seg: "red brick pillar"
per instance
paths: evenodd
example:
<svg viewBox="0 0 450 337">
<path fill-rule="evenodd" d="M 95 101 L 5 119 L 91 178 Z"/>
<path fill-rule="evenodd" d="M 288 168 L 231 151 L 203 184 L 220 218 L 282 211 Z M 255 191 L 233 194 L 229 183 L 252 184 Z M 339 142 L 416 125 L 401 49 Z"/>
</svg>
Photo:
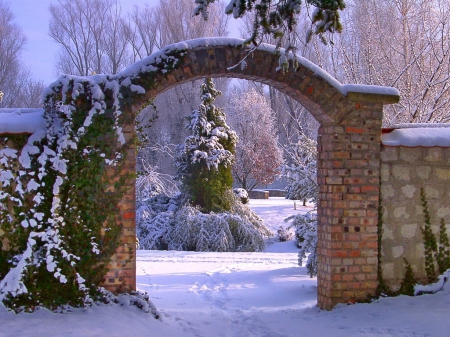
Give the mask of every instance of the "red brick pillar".
<svg viewBox="0 0 450 337">
<path fill-rule="evenodd" d="M 337 304 L 365 300 L 374 294 L 377 286 L 377 234 L 380 170 L 380 146 L 382 111 L 382 103 L 370 103 L 350 102 L 351 106 L 344 121 L 339 123 L 322 125 L 319 130 L 318 145 L 319 149 L 318 168 L 319 193 L 318 214 L 318 304 L 320 308 L 330 310 Z"/>
<path fill-rule="evenodd" d="M 128 181 L 128 189 L 118 206 L 118 210 L 119 222 L 122 227 L 122 232 L 120 240 L 120 245 L 112 257 L 108 267 L 109 270 L 104 279 L 102 286 L 115 293 L 128 292 L 132 290 L 136 290 L 136 236 L 135 213 L 135 181 L 136 167 L 135 148 L 129 149 L 125 158 L 126 161 L 121 174 L 130 174 L 134 177 Z M 130 131 L 124 133 L 127 140 L 129 140 L 133 137 L 134 127 L 123 128 Z"/>
</svg>

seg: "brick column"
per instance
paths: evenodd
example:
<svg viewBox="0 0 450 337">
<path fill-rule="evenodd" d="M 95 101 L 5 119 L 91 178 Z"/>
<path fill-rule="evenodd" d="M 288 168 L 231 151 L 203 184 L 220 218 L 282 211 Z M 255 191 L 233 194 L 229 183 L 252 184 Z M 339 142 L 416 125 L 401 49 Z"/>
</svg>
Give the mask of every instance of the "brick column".
<svg viewBox="0 0 450 337">
<path fill-rule="evenodd" d="M 108 267 L 109 270 L 104 279 L 102 286 L 114 293 L 128 292 L 132 290 L 136 290 L 136 236 L 135 213 L 135 181 L 136 167 L 135 148 L 133 147 L 128 150 L 125 160 L 125 164 L 121 174 L 132 174 L 133 178 L 127 182 L 127 191 L 118 205 L 118 217 L 119 223 L 122 227 L 122 232 L 120 240 L 120 245 L 112 257 Z M 124 127 L 124 134 L 127 141 L 132 139 L 134 130 L 134 126 Z"/>
<path fill-rule="evenodd" d="M 330 310 L 337 304 L 364 300 L 375 293 L 377 285 L 377 234 L 380 169 L 380 146 L 382 111 L 382 103 L 372 103 L 350 102 L 345 119 L 339 123 L 322 125 L 319 130 L 318 145 L 318 181 L 320 187 L 318 209 L 318 304 L 320 308 Z"/>
</svg>

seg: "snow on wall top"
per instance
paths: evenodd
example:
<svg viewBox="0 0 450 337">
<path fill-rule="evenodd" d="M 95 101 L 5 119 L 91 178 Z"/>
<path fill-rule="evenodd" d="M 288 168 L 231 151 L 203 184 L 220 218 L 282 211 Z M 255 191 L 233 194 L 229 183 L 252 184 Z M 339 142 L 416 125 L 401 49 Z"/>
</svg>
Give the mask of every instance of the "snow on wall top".
<svg viewBox="0 0 450 337">
<path fill-rule="evenodd" d="M 119 78 L 130 77 L 135 77 L 138 73 L 147 69 L 149 64 L 154 62 L 161 58 L 165 58 L 168 52 L 176 50 L 185 50 L 204 47 L 229 46 L 242 46 L 245 40 L 236 38 L 199 38 L 171 44 L 165 47 L 161 50 L 137 62 L 117 75 Z M 352 92 L 372 94 L 400 96 L 398 90 L 392 87 L 388 87 L 369 85 L 347 84 L 342 84 L 327 72 L 315 64 L 300 55 L 296 55 L 297 61 L 304 66 L 309 69 L 322 78 L 339 91 L 346 96 L 348 92 Z M 275 46 L 263 43 L 254 49 L 272 52 L 277 51 Z M 280 49 L 280 53 L 284 54 L 284 49 Z M 293 59 L 293 55 L 289 55 L 289 59 Z"/>
<path fill-rule="evenodd" d="M 391 132 L 382 135 L 382 143 L 387 146 L 424 147 L 450 147 L 450 124 L 400 124 L 393 127 L 400 127 Z"/>
<path fill-rule="evenodd" d="M 32 134 L 41 129 L 45 129 L 44 109 L 34 108 L 4 108 L 0 110 L 0 133 L 28 133 Z"/>
</svg>

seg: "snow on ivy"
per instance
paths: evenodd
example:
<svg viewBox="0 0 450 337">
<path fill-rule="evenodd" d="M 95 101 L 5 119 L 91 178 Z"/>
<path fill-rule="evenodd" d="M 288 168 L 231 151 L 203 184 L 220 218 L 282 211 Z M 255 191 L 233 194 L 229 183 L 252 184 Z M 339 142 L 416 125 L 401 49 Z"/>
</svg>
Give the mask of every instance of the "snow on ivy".
<svg viewBox="0 0 450 337">
<path fill-rule="evenodd" d="M 119 143 L 126 143 L 122 128 L 119 124 L 121 90 L 121 85 L 116 78 L 102 75 L 89 77 L 63 76 L 44 92 L 44 96 L 51 99 L 42 115 L 40 110 L 34 110 L 28 114 L 34 121 L 43 115 L 44 123 L 40 123 L 21 150 L 9 148 L 6 141 L 0 152 L 0 183 L 3 188 L 0 194 L 0 211 L 4 216 L 0 217 L 0 228 L 10 228 L 16 216 L 20 226 L 25 229 L 30 229 L 25 250 L 16 252 L 12 259 L 12 266 L 0 282 L 0 303 L 28 292 L 22 279 L 28 271 L 43 265 L 50 274 L 62 284 L 68 282 L 67 267 L 62 268 L 61 262 L 65 261 L 76 270 L 77 261 L 81 259 L 67 250 L 66 239 L 62 237 L 59 229 L 65 226 L 65 219 L 60 215 L 62 204 L 59 195 L 61 187 L 66 179 L 70 163 L 66 157 L 68 151 L 77 149 L 80 140 L 94 121 L 94 117 L 105 113 L 106 109 L 112 110 L 114 119 L 114 129 Z M 62 102 L 76 102 L 81 94 L 88 98 L 92 107 L 79 128 L 74 128 L 72 117 L 75 108 L 74 104 L 62 104 Z M 116 151 L 112 157 L 107 157 L 103 152 L 100 156 L 104 159 L 106 165 L 115 165 L 123 157 Z M 91 236 L 91 246 L 93 254 L 99 254 L 100 237 Z M 42 203 L 50 198 L 51 204 L 50 213 L 37 211 Z M 87 291 L 82 274 L 77 276 L 76 281 L 81 291 Z M 142 94 L 146 91 L 139 86 L 131 86 L 131 91 Z M 23 210 L 13 216 L 8 214 L 11 206 Z M 105 93 L 105 89 L 112 90 L 112 106 Z M 52 101 L 52 96 L 61 93 L 61 101 Z M 92 147 L 84 149 L 87 153 L 101 151 Z M 43 190 L 49 181 L 53 182 L 49 190 Z M 24 128 L 16 127 L 14 131 L 23 132 Z M 24 209 L 25 201 L 32 204 Z M 32 130 L 28 125 L 25 131 Z M 70 208 L 70 200 L 66 201 Z M 8 111 L 8 115 L 14 114 Z M 86 301 L 90 301 L 87 295 Z"/>
</svg>

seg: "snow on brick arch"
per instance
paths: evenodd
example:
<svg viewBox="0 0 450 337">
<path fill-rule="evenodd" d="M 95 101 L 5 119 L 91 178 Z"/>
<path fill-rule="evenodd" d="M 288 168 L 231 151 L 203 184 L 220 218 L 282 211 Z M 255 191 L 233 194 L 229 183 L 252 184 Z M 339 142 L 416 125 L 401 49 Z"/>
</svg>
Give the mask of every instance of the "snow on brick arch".
<svg viewBox="0 0 450 337">
<path fill-rule="evenodd" d="M 439 123 L 433 124 L 420 123 L 416 124 L 401 124 L 395 125 L 391 128 L 386 130 L 386 131 L 382 136 L 382 141 L 383 145 L 388 146 L 422 147 L 450 147 L 450 124 Z"/>
</svg>

